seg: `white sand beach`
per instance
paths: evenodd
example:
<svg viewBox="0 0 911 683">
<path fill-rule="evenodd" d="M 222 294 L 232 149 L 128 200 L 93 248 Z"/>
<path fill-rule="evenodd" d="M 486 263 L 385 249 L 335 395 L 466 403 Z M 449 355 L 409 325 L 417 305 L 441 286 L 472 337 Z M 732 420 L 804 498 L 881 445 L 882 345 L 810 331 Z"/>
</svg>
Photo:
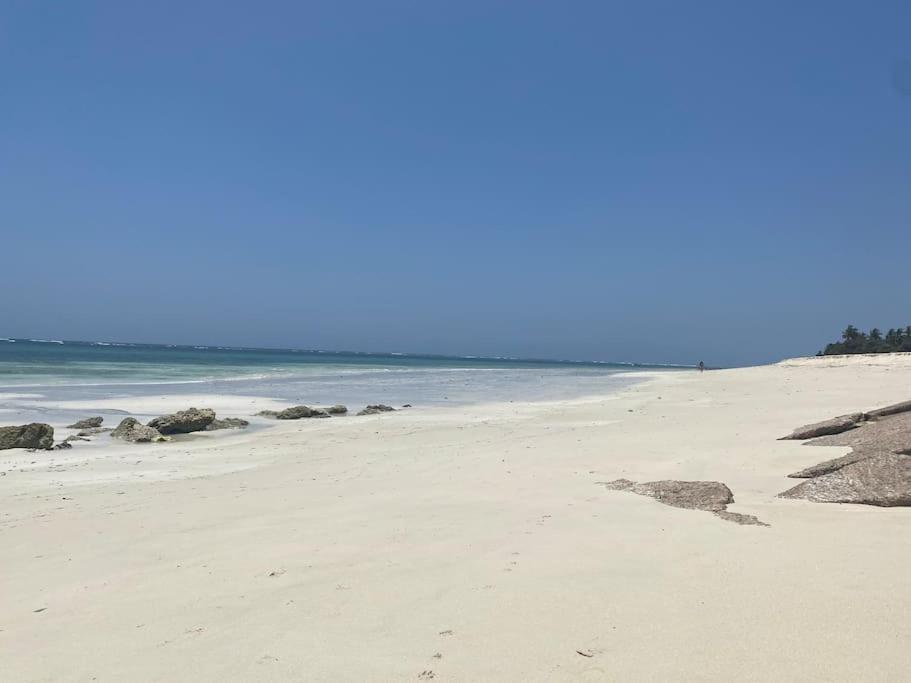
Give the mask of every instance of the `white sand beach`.
<svg viewBox="0 0 911 683">
<path fill-rule="evenodd" d="M 0 452 L 0 679 L 7 681 L 540 681 L 905 680 L 911 663 L 910 509 L 786 501 L 775 496 L 794 485 L 791 472 L 848 451 L 775 440 L 799 425 L 911 398 L 911 354 L 876 357 L 805 359 L 761 367 L 695 373 L 648 373 L 643 382 L 610 397 L 549 404 L 511 403 L 452 408 L 415 408 L 377 416 L 260 423 L 253 431 L 207 434 L 163 444 L 78 444 L 66 452 Z M 702 511 L 680 509 L 598 484 L 619 478 L 723 481 L 735 494 L 731 512 L 755 515 L 769 527 L 737 525 Z M 185 397 L 114 408 L 149 413 L 195 405 L 246 417 L 270 402 L 230 397 Z"/>
</svg>

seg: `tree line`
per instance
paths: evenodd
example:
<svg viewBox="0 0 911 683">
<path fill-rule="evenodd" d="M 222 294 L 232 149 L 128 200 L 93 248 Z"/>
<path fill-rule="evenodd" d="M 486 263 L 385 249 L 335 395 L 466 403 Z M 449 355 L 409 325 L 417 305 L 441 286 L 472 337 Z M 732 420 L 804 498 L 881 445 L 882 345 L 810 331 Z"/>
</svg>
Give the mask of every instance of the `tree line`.
<svg viewBox="0 0 911 683">
<path fill-rule="evenodd" d="M 850 324 L 842 333 L 840 341 L 827 344 L 824 350 L 817 353 L 818 356 L 825 355 L 902 352 L 911 352 L 911 325 L 904 328 L 897 328 L 889 329 L 884 335 L 879 328 L 873 328 L 867 334 Z"/>
</svg>

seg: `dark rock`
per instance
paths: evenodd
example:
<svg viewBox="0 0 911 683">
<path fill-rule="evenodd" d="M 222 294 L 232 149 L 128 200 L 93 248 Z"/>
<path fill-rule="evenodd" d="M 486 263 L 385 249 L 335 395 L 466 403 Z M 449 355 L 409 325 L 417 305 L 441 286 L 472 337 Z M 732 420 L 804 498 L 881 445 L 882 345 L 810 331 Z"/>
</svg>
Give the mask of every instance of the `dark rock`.
<svg viewBox="0 0 911 683">
<path fill-rule="evenodd" d="M 327 409 L 320 408 L 316 407 L 311 408 L 311 413 L 310 417 L 317 418 L 327 418 L 331 417 L 331 416 Z"/>
<path fill-rule="evenodd" d="M 381 404 L 374 404 L 372 405 L 367 405 L 366 408 L 358 412 L 357 415 L 361 416 L 364 415 L 370 415 L 377 414 L 385 412 L 390 412 L 395 410 L 394 408 L 387 405 Z"/>
<path fill-rule="evenodd" d="M 864 419 L 864 413 L 855 413 L 847 415 L 841 416 L 825 421 L 804 426 L 796 429 L 789 435 L 781 438 L 780 440 L 805 440 L 821 436 L 838 434 L 857 427 Z"/>
<path fill-rule="evenodd" d="M 71 442 L 78 441 L 89 442 L 92 440 L 79 434 L 75 435 L 72 435 L 65 438 L 63 442 Z"/>
<path fill-rule="evenodd" d="M 167 437 L 162 435 L 156 428 L 144 425 L 134 418 L 128 417 L 121 421 L 117 428 L 111 432 L 111 436 L 125 441 L 138 443 L 159 442 L 170 440 Z"/>
<path fill-rule="evenodd" d="M 327 408 L 327 412 L 332 415 L 341 415 L 345 414 L 349 411 L 345 405 L 338 404 Z"/>
<path fill-rule="evenodd" d="M 0 450 L 14 448 L 23 448 L 45 450 L 53 449 L 54 441 L 54 428 L 44 423 L 31 423 L 26 425 L 0 427 Z"/>
<path fill-rule="evenodd" d="M 873 410 L 865 413 L 866 418 L 873 420 L 888 416 L 906 412 L 911 412 L 911 400 L 910 400 Z"/>
<path fill-rule="evenodd" d="M 53 447 L 54 450 L 72 449 L 72 445 L 69 440 L 64 440 Z"/>
<path fill-rule="evenodd" d="M 270 417 L 274 418 L 278 416 L 278 411 L 272 410 L 261 410 L 254 415 L 264 417 Z"/>
<path fill-rule="evenodd" d="M 91 417 L 80 420 L 68 426 L 68 428 L 81 430 L 83 429 L 100 428 L 103 422 L 103 417 L 99 416 Z"/>
<path fill-rule="evenodd" d="M 293 420 L 310 417 L 312 414 L 312 410 L 310 407 L 303 405 L 299 405 L 282 410 L 276 414 L 276 418 L 282 420 Z"/>
<path fill-rule="evenodd" d="M 804 499 L 816 502 L 841 503 L 853 503 L 880 506 L 911 506 L 911 456 L 898 453 L 887 453 L 871 456 L 804 482 L 780 494 L 781 498 Z"/>
<path fill-rule="evenodd" d="M 162 434 L 167 435 L 171 434 L 188 433 L 205 430 L 207 426 L 215 420 L 215 411 L 211 409 L 202 409 L 190 408 L 170 415 L 161 416 L 150 421 L 147 425 L 156 429 Z"/>
<path fill-rule="evenodd" d="M 411 408 L 412 406 L 412 404 L 403 404 L 402 408 Z"/>
<path fill-rule="evenodd" d="M 248 427 L 249 422 L 240 418 L 223 418 L 221 419 L 216 419 L 206 427 L 206 431 L 210 431 L 226 429 L 236 429 Z"/>
</svg>

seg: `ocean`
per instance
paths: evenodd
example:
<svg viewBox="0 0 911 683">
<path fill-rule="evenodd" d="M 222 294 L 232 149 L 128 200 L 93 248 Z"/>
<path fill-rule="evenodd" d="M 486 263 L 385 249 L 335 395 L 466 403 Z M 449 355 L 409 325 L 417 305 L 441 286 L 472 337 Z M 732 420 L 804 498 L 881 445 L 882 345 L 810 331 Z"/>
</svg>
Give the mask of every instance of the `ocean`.
<svg viewBox="0 0 911 683">
<path fill-rule="evenodd" d="M 644 369 L 668 369 L 672 366 L 506 358 L 459 357 L 434 355 L 141 344 L 55 340 L 0 339 L 0 421 L 38 419 L 36 404 L 167 394 L 224 394 L 274 398 L 299 403 L 323 405 L 341 403 L 356 407 L 369 403 L 428 405 L 465 404 L 499 401 L 551 401 L 611 393 L 634 382 L 629 372 Z"/>
</svg>

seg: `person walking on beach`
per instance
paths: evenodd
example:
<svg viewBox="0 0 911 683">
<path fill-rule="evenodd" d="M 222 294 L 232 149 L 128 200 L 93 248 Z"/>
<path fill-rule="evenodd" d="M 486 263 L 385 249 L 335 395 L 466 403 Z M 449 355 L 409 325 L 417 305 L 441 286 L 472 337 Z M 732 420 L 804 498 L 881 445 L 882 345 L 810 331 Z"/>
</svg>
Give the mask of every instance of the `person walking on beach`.
<svg viewBox="0 0 911 683">
<path fill-rule="evenodd" d="M 704 362 L 702 361 L 701 360 L 698 364 L 698 368 L 699 372 L 704 372 L 705 368 Z"/>
</svg>

